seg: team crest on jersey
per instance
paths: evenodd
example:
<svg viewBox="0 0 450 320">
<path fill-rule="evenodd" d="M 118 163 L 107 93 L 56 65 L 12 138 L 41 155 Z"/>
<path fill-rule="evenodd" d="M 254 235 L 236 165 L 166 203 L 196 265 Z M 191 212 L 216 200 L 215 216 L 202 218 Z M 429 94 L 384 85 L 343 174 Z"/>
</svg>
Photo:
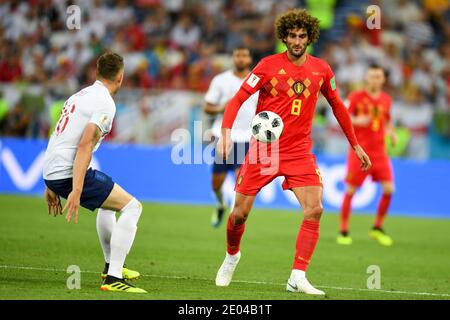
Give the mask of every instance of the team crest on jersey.
<svg viewBox="0 0 450 320">
<path fill-rule="evenodd" d="M 111 124 L 112 126 L 111 120 L 109 116 L 105 114 L 102 114 L 100 117 L 99 122 L 100 128 L 103 134 L 107 134 L 111 129 Z"/>
<path fill-rule="evenodd" d="M 260 79 L 261 78 L 256 75 L 252 73 L 248 78 L 246 82 L 250 87 L 255 88 L 255 87 L 260 80 Z"/>
<path fill-rule="evenodd" d="M 303 90 L 304 92 L 305 86 L 301 81 L 296 81 L 292 86 L 292 88 L 297 95 L 298 95 L 302 94 Z"/>
</svg>

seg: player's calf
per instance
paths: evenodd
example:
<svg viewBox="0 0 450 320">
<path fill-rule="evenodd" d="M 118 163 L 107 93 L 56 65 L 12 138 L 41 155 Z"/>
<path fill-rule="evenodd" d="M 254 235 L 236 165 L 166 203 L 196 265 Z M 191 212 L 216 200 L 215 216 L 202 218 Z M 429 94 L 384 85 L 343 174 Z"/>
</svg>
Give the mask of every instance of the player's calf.
<svg viewBox="0 0 450 320">
<path fill-rule="evenodd" d="M 122 278 L 122 270 L 126 256 L 129 252 L 133 243 L 137 229 L 137 224 L 142 211 L 142 204 L 134 198 L 121 210 L 121 214 L 113 231 L 111 239 L 111 259 L 108 274 L 117 278 Z"/>
</svg>

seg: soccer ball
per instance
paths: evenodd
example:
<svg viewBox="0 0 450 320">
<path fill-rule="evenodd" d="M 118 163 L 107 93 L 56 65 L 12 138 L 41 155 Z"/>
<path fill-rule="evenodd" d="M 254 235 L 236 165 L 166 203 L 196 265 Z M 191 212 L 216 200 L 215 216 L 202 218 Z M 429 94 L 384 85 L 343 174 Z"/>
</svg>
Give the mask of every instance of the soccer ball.
<svg viewBox="0 0 450 320">
<path fill-rule="evenodd" d="M 268 111 L 262 111 L 254 116 L 251 126 L 252 129 L 252 133 L 256 140 L 266 143 L 270 143 L 278 140 L 283 130 L 284 126 L 283 122 L 280 116 L 274 112 Z"/>
</svg>

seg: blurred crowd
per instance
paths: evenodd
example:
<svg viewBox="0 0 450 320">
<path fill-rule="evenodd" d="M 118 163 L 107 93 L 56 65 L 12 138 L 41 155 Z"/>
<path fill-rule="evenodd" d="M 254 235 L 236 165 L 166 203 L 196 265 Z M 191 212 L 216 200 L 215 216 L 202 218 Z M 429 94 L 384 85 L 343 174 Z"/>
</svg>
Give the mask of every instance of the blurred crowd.
<svg viewBox="0 0 450 320">
<path fill-rule="evenodd" d="M 275 39 L 273 23 L 277 15 L 292 7 L 304 7 L 321 20 L 321 38 L 310 52 L 327 60 L 334 69 L 343 98 L 352 90 L 363 86 L 365 68 L 372 62 L 377 62 L 384 66 L 390 75 L 387 90 L 394 96 L 397 125 L 409 128 L 412 134 L 426 137 L 435 115 L 449 112 L 450 56 L 450 9 L 448 0 L 423 0 L 417 1 L 399 0 L 385 1 L 331 0 L 139 0 L 132 1 L 86 0 L 71 1 L 55 0 L 0 1 L 0 83 L 44 86 L 51 93 L 39 103 L 38 111 L 47 110 L 52 98 L 65 96 L 53 89 L 63 84 L 67 92 L 73 92 L 95 80 L 95 63 L 97 56 L 106 50 L 112 50 L 124 56 L 125 64 L 124 88 L 157 89 L 179 89 L 205 92 L 213 76 L 229 66 L 229 54 L 235 46 L 241 45 L 251 47 L 255 62 L 267 55 L 284 50 L 283 45 Z M 47 136 L 45 130 L 39 128 L 42 119 L 22 111 L 32 109 L 21 98 L 15 106 L 10 106 L 3 100 L 0 86 L 0 133 L 4 135 L 22 135 Z M 381 28 L 368 29 L 366 7 L 376 3 L 381 9 Z M 67 19 L 74 13 L 67 9 L 72 5 L 80 6 L 80 28 L 71 29 Z M 332 131 L 335 125 L 324 107 L 319 106 L 318 113 L 323 116 L 325 126 Z"/>
</svg>

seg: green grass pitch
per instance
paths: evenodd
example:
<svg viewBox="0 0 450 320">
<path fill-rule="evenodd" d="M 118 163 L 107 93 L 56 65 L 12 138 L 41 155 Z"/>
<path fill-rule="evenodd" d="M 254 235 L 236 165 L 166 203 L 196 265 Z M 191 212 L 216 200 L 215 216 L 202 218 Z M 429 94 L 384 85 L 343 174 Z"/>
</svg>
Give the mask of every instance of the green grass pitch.
<svg viewBox="0 0 450 320">
<path fill-rule="evenodd" d="M 338 215 L 329 213 L 324 214 L 321 224 L 321 236 L 308 271 L 310 282 L 328 293 L 325 298 L 320 298 L 285 292 L 285 285 L 290 272 L 298 228 L 302 217 L 298 212 L 254 209 L 249 219 L 241 247 L 242 257 L 231 286 L 220 289 L 214 285 L 215 274 L 223 259 L 225 250 L 225 224 L 216 230 L 209 226 L 212 207 L 145 203 L 134 245 L 126 264 L 144 275 L 134 283 L 150 292 L 143 295 L 103 292 L 99 290 L 103 259 L 95 228 L 95 215 L 83 209 L 77 225 L 65 221 L 64 217 L 53 218 L 47 214 L 46 204 L 39 198 L 2 195 L 0 199 L 0 299 L 239 299 L 450 299 L 450 258 L 448 246 L 450 242 L 450 220 L 424 219 L 405 217 L 388 217 L 385 227 L 394 240 L 394 246 L 385 248 L 368 238 L 367 233 L 373 221 L 373 215 L 353 215 L 351 223 L 353 246 L 339 246 L 334 242 L 337 234 Z M 69 290 L 65 284 L 69 275 L 66 271 L 69 265 L 78 265 L 81 269 L 81 290 Z M 367 290 L 367 268 L 371 265 L 378 265 L 381 271 L 381 289 Z"/>
</svg>

